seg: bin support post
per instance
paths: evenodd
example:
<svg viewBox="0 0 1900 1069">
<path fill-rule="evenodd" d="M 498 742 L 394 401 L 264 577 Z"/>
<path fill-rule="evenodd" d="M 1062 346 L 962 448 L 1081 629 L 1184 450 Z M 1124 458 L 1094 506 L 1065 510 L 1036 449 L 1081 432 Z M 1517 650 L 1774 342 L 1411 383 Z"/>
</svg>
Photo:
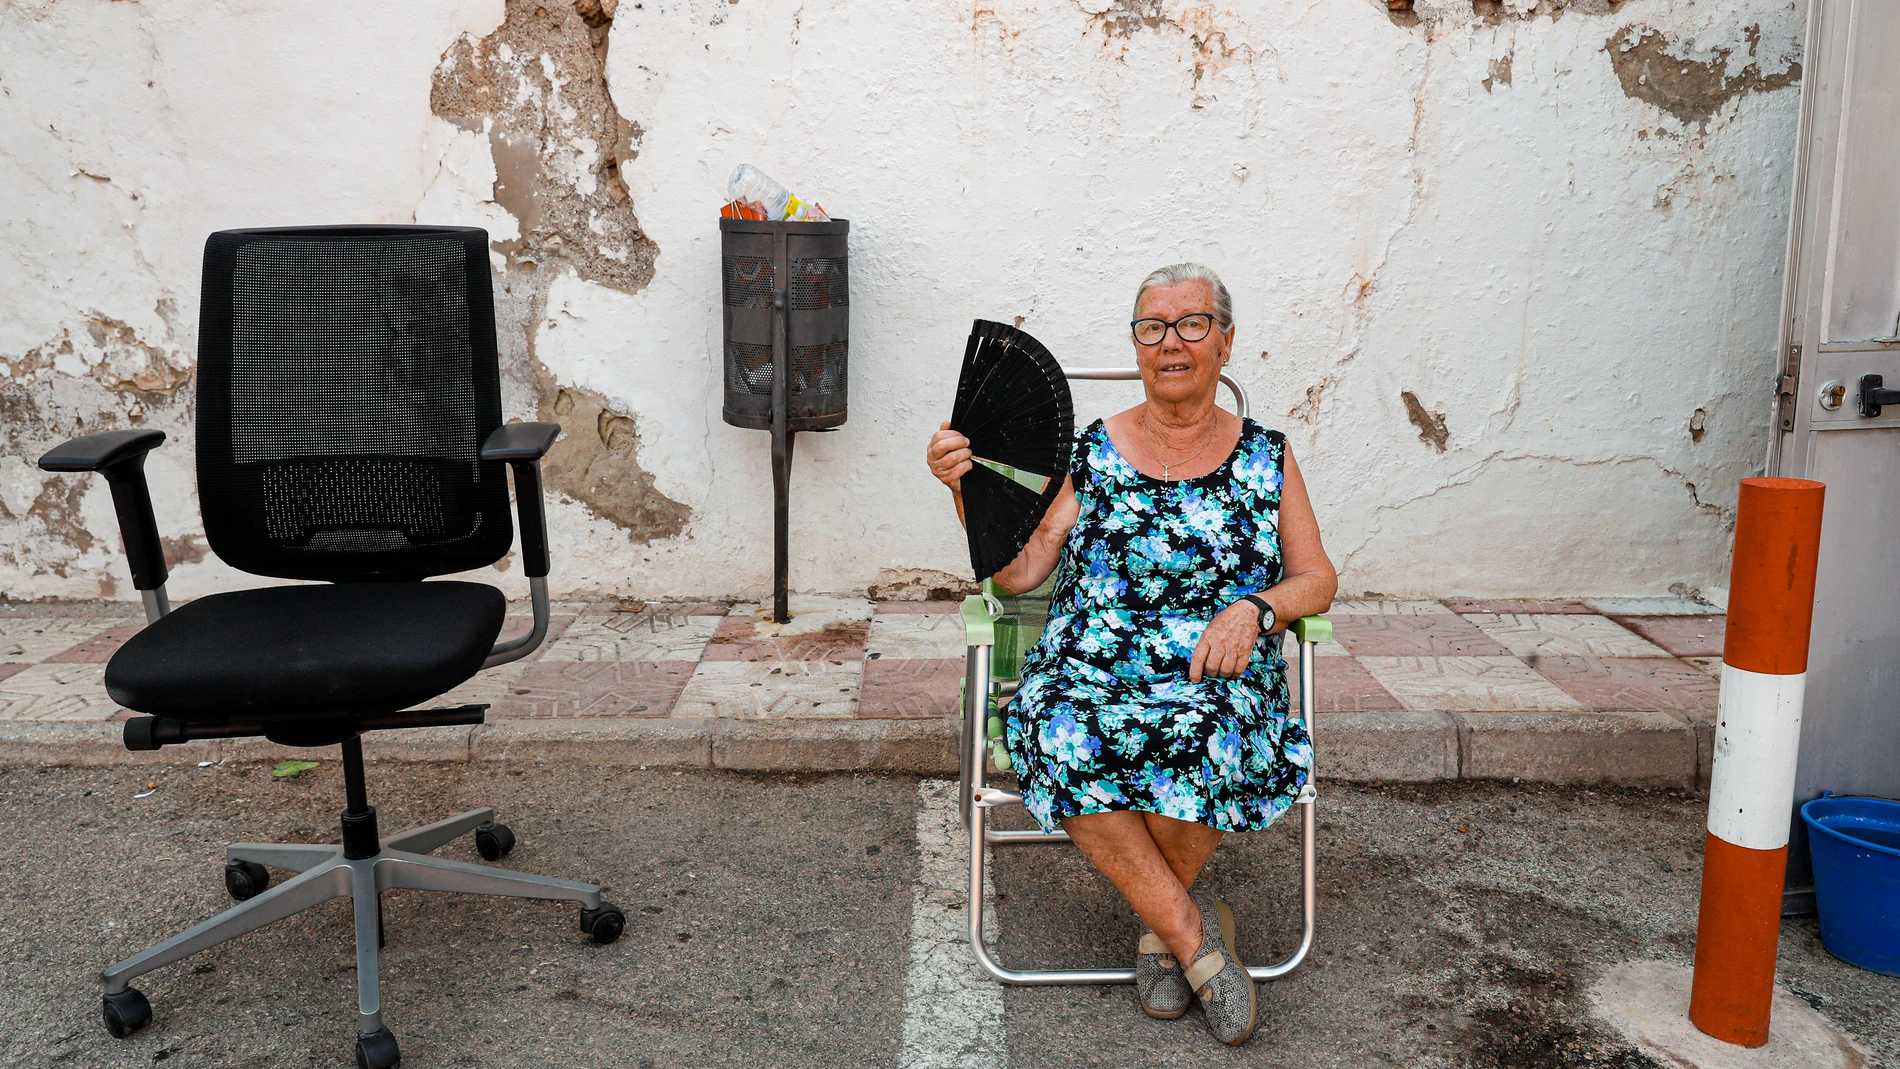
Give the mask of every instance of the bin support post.
<svg viewBox="0 0 1900 1069">
<path fill-rule="evenodd" d="M 772 464 L 774 491 L 774 562 L 773 621 L 783 624 L 789 620 L 788 591 L 788 499 L 793 447 L 793 432 L 789 428 L 789 362 L 791 358 L 789 299 L 790 260 L 786 232 L 781 227 L 774 236 L 775 279 L 772 378 Z"/>
<path fill-rule="evenodd" d="M 1811 480 L 1760 478 L 1742 480 L 1735 534 L 1689 1019 L 1702 1032 L 1729 1043 L 1760 1048 L 1768 1039 L 1825 487 Z"/>
</svg>

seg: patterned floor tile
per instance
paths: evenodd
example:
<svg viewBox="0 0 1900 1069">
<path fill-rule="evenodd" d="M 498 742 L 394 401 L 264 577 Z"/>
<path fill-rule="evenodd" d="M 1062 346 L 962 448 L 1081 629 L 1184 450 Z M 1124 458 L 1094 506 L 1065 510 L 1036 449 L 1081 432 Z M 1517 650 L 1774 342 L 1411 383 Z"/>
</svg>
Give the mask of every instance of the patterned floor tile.
<svg viewBox="0 0 1900 1069">
<path fill-rule="evenodd" d="M 124 642 L 144 628 L 146 623 L 142 620 L 123 623 L 59 653 L 45 659 L 46 663 L 106 663 Z"/>
<path fill-rule="evenodd" d="M 1677 656 L 1718 657 L 1722 654 L 1726 631 L 1726 615 L 1675 615 L 1671 616 L 1620 616 L 1615 621 L 1634 631 L 1656 645 Z"/>
<path fill-rule="evenodd" d="M 785 718 L 851 718 L 855 716 L 864 663 L 856 660 L 834 664 L 826 660 L 777 663 L 765 661 L 703 661 L 698 665 L 671 712 L 674 717 Z"/>
<path fill-rule="evenodd" d="M 70 617 L 0 617 L 0 661 L 30 663 L 43 661 L 114 629 L 135 621 L 126 617 Z"/>
<path fill-rule="evenodd" d="M 1516 599 L 1494 600 L 1462 599 L 1448 599 L 1445 604 L 1457 613 L 1492 613 L 1589 614 L 1595 611 L 1581 600 L 1530 600 Z"/>
<path fill-rule="evenodd" d="M 1462 617 L 1448 612 L 1442 615 L 1346 615 L 1333 617 L 1335 639 L 1346 651 L 1357 656 L 1502 656 L 1510 651 Z"/>
<path fill-rule="evenodd" d="M 1595 611 L 1606 616 L 1693 615 L 1704 615 L 1722 612 L 1720 608 L 1705 602 L 1682 597 L 1667 596 L 1661 597 L 1605 598 L 1590 598 L 1582 599 Z"/>
<path fill-rule="evenodd" d="M 668 716 L 696 667 L 686 661 L 614 661 L 558 662 L 531 662 L 490 710 L 490 718 L 552 718 L 661 717 Z"/>
<path fill-rule="evenodd" d="M 1359 662 L 1408 709 L 1472 711 L 1493 710 L 1545 710 L 1580 709 L 1582 704 L 1519 660 L 1508 656 L 1452 656 L 1448 657 L 1360 657 Z"/>
<path fill-rule="evenodd" d="M 51 617 L 105 619 L 109 622 L 141 616 L 142 609 L 138 601 L 77 600 L 50 599 L 34 601 L 12 601 L 0 600 L 0 618 L 47 618 Z M 174 601 L 174 607 L 184 602 Z"/>
<path fill-rule="evenodd" d="M 1617 658 L 1541 656 L 1534 667 L 1589 709 L 1627 711 L 1654 710 L 1714 710 L 1720 686 L 1703 670 L 1672 658 Z"/>
<path fill-rule="evenodd" d="M 956 614 L 892 613 L 876 615 L 871 619 L 865 649 L 866 659 L 945 658 L 963 659 L 967 652 L 966 635 L 961 616 Z"/>
<path fill-rule="evenodd" d="M 1686 656 L 1682 659 L 1715 678 L 1719 679 L 1722 673 L 1722 658 L 1718 656 L 1701 657 L 1693 656 Z"/>
<path fill-rule="evenodd" d="M 1368 670 L 1352 657 L 1329 657 L 1315 661 L 1315 708 L 1320 714 L 1345 711 L 1400 711 L 1406 707 L 1374 678 Z M 1298 709 L 1301 691 L 1297 666 L 1289 659 L 1287 676 L 1292 708 Z"/>
<path fill-rule="evenodd" d="M 965 659 L 957 658 L 916 658 L 866 660 L 857 713 L 860 719 L 954 717 L 958 716 L 960 687 L 965 675 Z"/>
<path fill-rule="evenodd" d="M 554 602 L 554 611 L 577 615 L 634 615 L 646 613 L 664 617 L 699 616 L 725 616 L 731 608 L 730 603 L 721 601 L 683 600 L 665 600 L 647 601 L 630 598 L 577 602 Z M 511 613 L 527 611 L 527 603 L 511 603 Z"/>
<path fill-rule="evenodd" d="M 1329 617 L 1335 614 L 1348 615 L 1427 616 L 1452 614 L 1452 610 L 1441 602 L 1430 600 L 1336 600 L 1326 613 Z"/>
<path fill-rule="evenodd" d="M 878 615 L 895 614 L 956 614 L 960 612 L 960 601 L 885 601 L 875 603 L 874 613 Z"/>
<path fill-rule="evenodd" d="M 453 689 L 426 702 L 420 703 L 415 708 L 448 707 L 467 704 L 495 704 L 509 694 L 514 683 L 533 662 L 524 660 L 506 664 L 480 672 L 474 677 Z"/>
<path fill-rule="evenodd" d="M 791 618 L 784 625 L 771 622 L 772 605 L 770 601 L 734 605 L 728 615 L 748 618 L 777 629 L 778 633 L 800 633 L 824 630 L 838 623 L 867 620 L 872 616 L 876 604 L 868 599 L 826 595 L 809 595 L 793 594 L 788 599 L 788 608 Z"/>
<path fill-rule="evenodd" d="M 88 663 L 72 664 L 35 664 L 0 681 L 0 721 L 110 721 L 121 710 L 106 694 L 103 684 L 104 665 Z"/>
<path fill-rule="evenodd" d="M 1668 657 L 1667 651 L 1647 641 L 1616 622 L 1605 617 L 1592 615 L 1534 614 L 1472 614 L 1464 617 L 1508 648 L 1509 652 L 1520 657 L 1564 656 L 1629 657 Z"/>
<path fill-rule="evenodd" d="M 570 624 L 558 639 L 549 644 L 539 659 L 547 661 L 583 661 L 616 660 L 624 661 L 697 660 L 724 618 L 715 616 L 673 617 L 644 613 L 579 617 Z"/>
<path fill-rule="evenodd" d="M 24 663 L 0 663 L 0 680 L 4 680 L 32 666 Z"/>
<path fill-rule="evenodd" d="M 835 621 L 824 630 L 794 632 L 788 627 L 778 627 L 767 621 L 756 621 L 745 616 L 734 615 L 723 619 L 704 650 L 703 661 L 793 662 L 814 661 L 844 662 L 863 659 L 872 620 Z"/>
</svg>

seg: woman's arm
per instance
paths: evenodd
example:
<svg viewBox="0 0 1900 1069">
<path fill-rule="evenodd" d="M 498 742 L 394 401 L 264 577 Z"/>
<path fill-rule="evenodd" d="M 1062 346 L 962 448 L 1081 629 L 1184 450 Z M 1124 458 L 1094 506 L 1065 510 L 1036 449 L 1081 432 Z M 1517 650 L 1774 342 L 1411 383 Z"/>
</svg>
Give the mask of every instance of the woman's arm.
<svg viewBox="0 0 1900 1069">
<path fill-rule="evenodd" d="M 1289 446 L 1284 453 L 1284 474 L 1279 512 L 1283 578 L 1278 584 L 1258 594 L 1275 609 L 1276 633 L 1303 616 L 1321 613 L 1330 607 L 1338 586 L 1336 571 L 1325 553 L 1313 508 L 1302 476 Z M 1259 637 L 1258 610 L 1250 601 L 1240 600 L 1220 612 L 1205 630 L 1190 664 L 1189 680 L 1197 682 L 1205 675 L 1234 678 L 1244 671 Z"/>
<path fill-rule="evenodd" d="M 1058 565 L 1068 537 L 1079 514 L 1079 505 L 1070 479 L 1066 474 L 1061 489 L 1028 543 L 1013 561 L 993 576 L 994 583 L 1007 592 L 1017 594 L 1033 590 L 1044 582 Z"/>
<path fill-rule="evenodd" d="M 1337 572 L 1324 549 L 1316 518 L 1303 477 L 1289 446 L 1285 452 L 1285 468 L 1280 509 L 1280 528 L 1283 569 L 1282 581 L 1261 595 L 1271 604 L 1282 627 L 1301 617 L 1325 612 L 1331 605 L 1338 588 Z"/>
<path fill-rule="evenodd" d="M 1066 474 L 1063 487 L 1026 546 L 1016 559 L 993 576 L 994 583 L 1009 593 L 1019 593 L 1035 589 L 1055 570 L 1070 531 L 1079 514 L 1079 504 Z M 946 420 L 933 435 L 927 449 L 927 462 L 933 474 L 951 490 L 959 521 L 967 527 L 961 490 L 961 478 L 972 468 L 974 461 L 967 437 L 951 429 Z"/>
</svg>

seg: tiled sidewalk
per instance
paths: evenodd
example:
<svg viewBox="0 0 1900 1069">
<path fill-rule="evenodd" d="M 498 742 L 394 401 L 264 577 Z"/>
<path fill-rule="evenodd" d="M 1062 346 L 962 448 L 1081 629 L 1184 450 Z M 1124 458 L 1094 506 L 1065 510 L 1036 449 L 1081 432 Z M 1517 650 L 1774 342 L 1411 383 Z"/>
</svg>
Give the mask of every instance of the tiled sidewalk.
<svg viewBox="0 0 1900 1069">
<path fill-rule="evenodd" d="M 1709 728 L 1716 701 L 1723 619 L 1671 598 L 1620 602 L 1402 601 L 1340 602 L 1330 613 L 1338 644 L 1323 646 L 1317 668 L 1320 751 L 1337 775 L 1423 779 L 1474 776 L 1620 779 L 1664 784 L 1706 775 Z M 735 727 L 757 722 L 923 721 L 908 736 L 949 742 L 963 670 L 964 640 L 956 603 L 794 597 L 792 622 L 776 626 L 759 606 L 716 603 L 557 603 L 548 640 L 534 656 L 484 673 L 431 704 L 488 703 L 490 724 L 516 734 L 639 721 Z M 101 676 L 112 651 L 141 625 L 133 607 L 116 602 L 0 605 L 0 722 L 103 722 L 127 716 L 104 694 Z M 517 606 L 509 629 L 525 626 L 525 606 Z"/>
</svg>

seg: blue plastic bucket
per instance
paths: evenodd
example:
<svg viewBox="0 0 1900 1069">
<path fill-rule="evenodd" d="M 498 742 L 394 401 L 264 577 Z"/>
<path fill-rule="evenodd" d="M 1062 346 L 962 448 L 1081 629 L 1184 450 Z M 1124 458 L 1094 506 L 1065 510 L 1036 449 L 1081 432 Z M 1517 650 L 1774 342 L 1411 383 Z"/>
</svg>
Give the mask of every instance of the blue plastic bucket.
<svg viewBox="0 0 1900 1069">
<path fill-rule="evenodd" d="M 1900 801 L 1826 796 L 1804 803 L 1800 811 L 1809 833 L 1821 935 L 1825 949 L 1834 956 L 1858 967 L 1890 976 L 1900 976 Z"/>
</svg>

